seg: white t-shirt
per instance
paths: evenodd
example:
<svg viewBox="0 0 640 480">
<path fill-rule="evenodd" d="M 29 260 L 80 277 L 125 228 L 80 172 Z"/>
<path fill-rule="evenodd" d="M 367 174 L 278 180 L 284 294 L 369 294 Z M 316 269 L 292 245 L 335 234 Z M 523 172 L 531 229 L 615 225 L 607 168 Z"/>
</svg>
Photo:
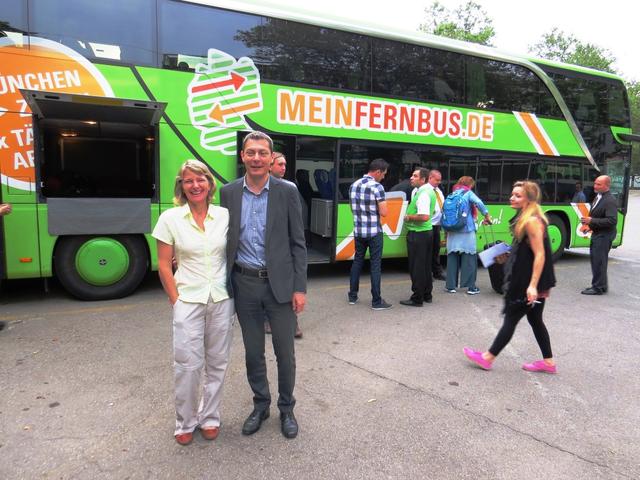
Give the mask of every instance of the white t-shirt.
<svg viewBox="0 0 640 480">
<path fill-rule="evenodd" d="M 434 188 L 431 184 L 427 183 L 426 186 L 435 191 L 436 198 L 436 202 L 434 214 L 431 220 L 434 226 L 440 225 L 440 221 L 442 214 L 441 204 L 444 202 L 444 196 L 441 190 L 437 187 Z"/>
<path fill-rule="evenodd" d="M 426 193 L 421 195 L 418 199 L 416 204 L 417 210 L 418 215 L 430 215 L 430 196 L 427 191 Z M 418 189 L 417 187 L 413 189 L 412 194 L 412 200 L 419 190 L 423 191 L 428 189 L 429 184 L 425 184 Z"/>
</svg>

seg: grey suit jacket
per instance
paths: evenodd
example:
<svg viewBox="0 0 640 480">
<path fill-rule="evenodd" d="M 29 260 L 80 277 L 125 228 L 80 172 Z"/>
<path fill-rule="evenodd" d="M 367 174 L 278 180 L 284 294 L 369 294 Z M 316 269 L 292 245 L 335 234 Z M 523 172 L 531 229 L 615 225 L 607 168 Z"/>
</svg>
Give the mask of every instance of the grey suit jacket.
<svg viewBox="0 0 640 480">
<path fill-rule="evenodd" d="M 268 195 L 265 246 L 266 265 L 270 285 L 275 298 L 280 303 L 291 302 L 294 292 L 306 292 L 307 257 L 301 208 L 298 192 L 294 184 L 271 177 Z M 229 224 L 227 244 L 228 290 L 232 292 L 230 277 L 237 254 L 240 231 L 243 185 L 243 177 L 222 187 L 220 194 L 221 205 L 229 210 Z"/>
</svg>

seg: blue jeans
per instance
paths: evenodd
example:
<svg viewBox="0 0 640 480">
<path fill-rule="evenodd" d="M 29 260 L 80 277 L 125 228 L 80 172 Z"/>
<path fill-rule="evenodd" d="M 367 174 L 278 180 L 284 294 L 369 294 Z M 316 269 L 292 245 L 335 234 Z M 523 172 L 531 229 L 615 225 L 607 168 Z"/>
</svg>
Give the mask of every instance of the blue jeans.
<svg viewBox="0 0 640 480">
<path fill-rule="evenodd" d="M 350 300 L 356 300 L 358 297 L 360 274 L 363 266 L 366 252 L 368 247 L 370 258 L 371 292 L 372 296 L 372 306 L 376 306 L 380 305 L 382 301 L 381 294 L 381 265 L 383 245 L 383 233 L 379 232 L 376 236 L 368 238 L 360 237 L 354 237 L 355 243 L 355 253 L 350 274 L 350 290 L 348 295 Z"/>
</svg>

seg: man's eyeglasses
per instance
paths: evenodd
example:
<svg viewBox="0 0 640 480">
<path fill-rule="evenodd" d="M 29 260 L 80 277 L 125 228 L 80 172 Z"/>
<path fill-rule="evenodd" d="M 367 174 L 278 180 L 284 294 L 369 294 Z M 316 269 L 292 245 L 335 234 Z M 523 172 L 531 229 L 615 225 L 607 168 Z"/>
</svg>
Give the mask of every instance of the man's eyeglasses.
<svg viewBox="0 0 640 480">
<path fill-rule="evenodd" d="M 252 158 L 257 156 L 261 158 L 267 158 L 271 156 L 271 152 L 267 150 L 253 150 L 249 149 L 244 151 L 244 155 L 247 157 Z"/>
</svg>

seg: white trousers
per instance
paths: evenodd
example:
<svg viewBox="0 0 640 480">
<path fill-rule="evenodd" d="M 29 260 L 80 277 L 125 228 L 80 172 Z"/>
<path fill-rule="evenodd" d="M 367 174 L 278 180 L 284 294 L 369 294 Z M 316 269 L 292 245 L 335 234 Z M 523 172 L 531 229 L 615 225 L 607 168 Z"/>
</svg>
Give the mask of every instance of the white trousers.
<svg viewBox="0 0 640 480">
<path fill-rule="evenodd" d="M 231 298 L 216 303 L 210 298 L 208 304 L 188 303 L 178 300 L 173 306 L 173 335 L 176 419 L 175 435 L 194 431 L 198 427 L 212 427 L 221 425 L 219 409 L 221 403 L 223 382 L 229 361 L 232 338 L 234 314 L 234 304 Z M 202 397 L 198 406 L 199 389 L 204 366 L 204 381 Z"/>
</svg>

